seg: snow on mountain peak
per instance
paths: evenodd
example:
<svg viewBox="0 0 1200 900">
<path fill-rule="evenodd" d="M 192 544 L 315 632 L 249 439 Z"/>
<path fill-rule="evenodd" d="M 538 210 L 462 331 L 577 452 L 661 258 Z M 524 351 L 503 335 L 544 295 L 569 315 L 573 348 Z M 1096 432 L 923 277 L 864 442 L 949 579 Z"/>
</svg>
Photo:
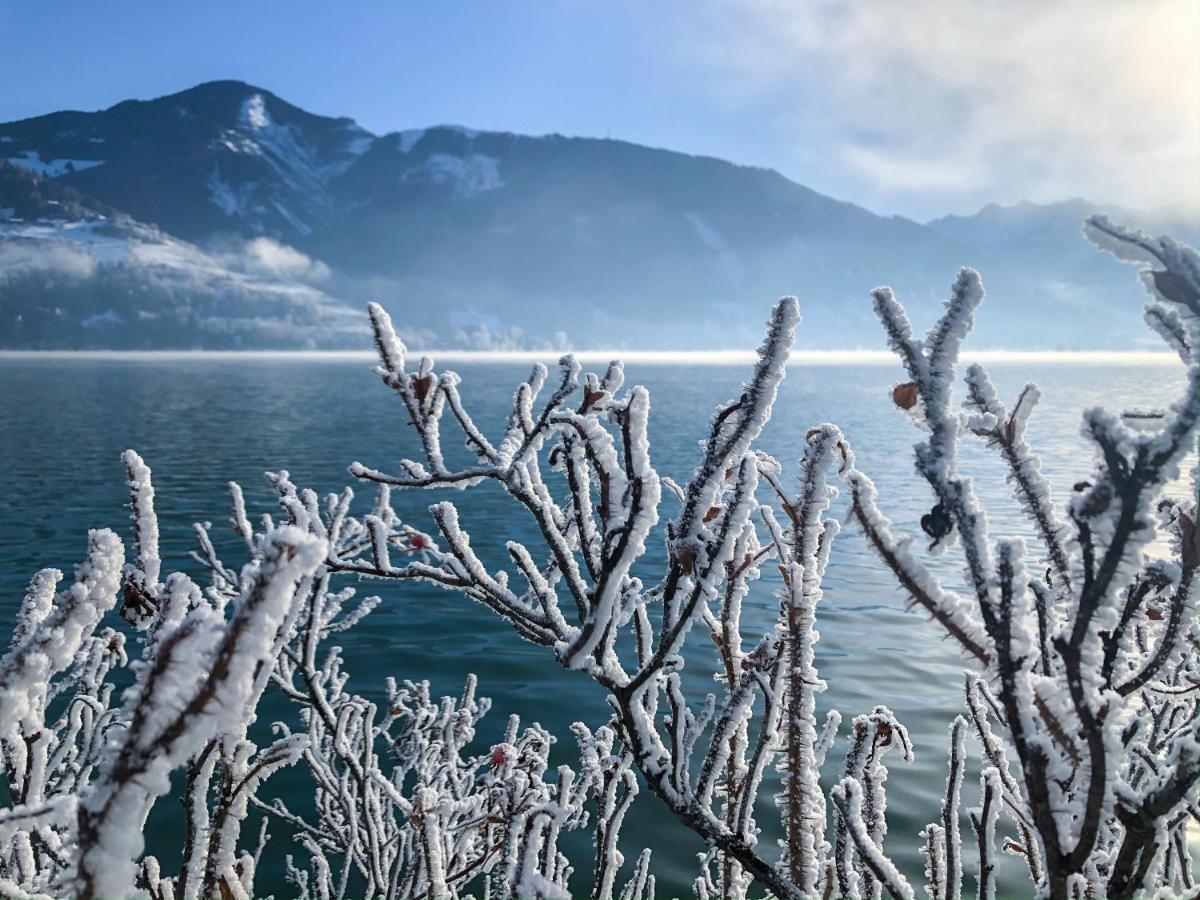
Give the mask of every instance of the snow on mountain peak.
<svg viewBox="0 0 1200 900">
<path fill-rule="evenodd" d="M 256 129 L 265 128 L 272 124 L 270 116 L 266 109 L 265 102 L 262 94 L 254 94 L 245 100 L 242 105 L 241 116 L 241 121 L 249 127 Z"/>
<path fill-rule="evenodd" d="M 441 153 L 430 154 L 422 168 L 415 171 L 422 172 L 432 183 L 453 185 L 455 192 L 460 195 L 467 196 L 497 189 L 503 186 L 498 167 L 499 161 L 494 157 L 481 154 L 470 154 L 463 156 Z"/>
<path fill-rule="evenodd" d="M 322 145 L 322 137 L 306 131 L 303 121 L 278 120 L 270 116 L 263 93 L 254 93 L 242 100 L 238 127 L 223 129 L 215 145 L 234 154 L 259 160 L 265 168 L 249 179 L 244 162 L 235 161 L 227 166 L 219 160 L 213 164 L 206 182 L 210 200 L 228 217 L 240 219 L 249 229 L 260 232 L 269 231 L 282 223 L 304 237 L 312 232 L 314 219 L 324 215 L 329 206 L 328 185 L 371 145 L 373 136 L 347 119 L 333 123 L 340 133 L 333 149 Z"/>
</svg>

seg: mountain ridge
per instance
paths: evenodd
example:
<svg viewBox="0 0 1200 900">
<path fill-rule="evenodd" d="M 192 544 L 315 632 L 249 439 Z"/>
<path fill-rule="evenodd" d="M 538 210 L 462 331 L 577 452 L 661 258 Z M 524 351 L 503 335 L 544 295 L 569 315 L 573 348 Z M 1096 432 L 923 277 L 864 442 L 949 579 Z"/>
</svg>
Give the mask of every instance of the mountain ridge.
<svg viewBox="0 0 1200 900">
<path fill-rule="evenodd" d="M 996 296 L 978 329 L 985 344 L 1072 347 L 1141 346 L 1122 335 L 1137 326 L 1141 303 L 1121 280 L 1120 269 L 1079 237 L 1081 214 L 1108 209 L 1078 199 L 1050 205 L 987 206 L 972 216 L 945 216 L 923 224 L 900 216 L 883 216 L 791 181 L 776 171 L 607 138 L 526 135 L 443 125 L 374 134 L 347 117 L 315 115 L 253 84 L 224 79 L 148 100 L 126 100 L 98 112 L 63 111 L 0 124 L 0 157 L 41 185 L 74 192 L 76 218 L 104 219 L 143 242 L 147 227 L 196 249 L 185 256 L 210 260 L 247 257 L 227 247 L 274 241 L 268 255 L 308 260 L 301 282 L 282 280 L 280 290 L 317 291 L 322 310 L 378 296 L 409 331 L 464 348 L 646 346 L 650 335 L 699 349 L 754 341 L 765 307 L 780 293 L 799 294 L 807 309 L 802 345 L 827 348 L 863 344 L 878 334 L 865 295 L 879 283 L 892 283 L 919 318 L 934 314 L 959 264 L 976 265 Z M 157 314 L 150 296 L 113 306 L 103 336 L 81 323 L 109 311 L 81 299 L 89 286 L 77 276 L 78 291 L 62 293 L 63 329 L 39 338 L 48 343 L 145 342 L 141 322 Z M 33 239 L 11 198 L 31 192 L 0 176 L 0 250 L 59 251 L 52 233 Z M 31 338 L 11 325 L 31 284 L 0 273 L 0 347 Z M 319 317 L 306 321 L 299 347 L 322 335 Z M 262 310 L 243 297 L 236 318 L 262 318 Z M 362 336 L 334 329 L 338 340 L 358 341 Z M 1044 324 L 1031 336 L 1028 322 L 1034 314 Z M 1150 214 L 1135 213 L 1133 224 L 1152 224 Z"/>
</svg>

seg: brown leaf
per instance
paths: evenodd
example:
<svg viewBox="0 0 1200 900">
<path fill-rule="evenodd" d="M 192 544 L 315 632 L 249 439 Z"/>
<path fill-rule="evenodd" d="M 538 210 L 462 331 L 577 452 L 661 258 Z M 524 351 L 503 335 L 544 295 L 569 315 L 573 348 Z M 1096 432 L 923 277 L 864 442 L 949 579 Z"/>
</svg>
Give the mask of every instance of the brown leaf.
<svg viewBox="0 0 1200 900">
<path fill-rule="evenodd" d="M 695 563 L 696 555 L 693 551 L 685 549 L 680 551 L 677 555 L 677 560 L 681 568 L 685 574 L 691 574 Z"/>
<path fill-rule="evenodd" d="M 904 410 L 911 410 L 916 406 L 918 398 L 917 385 L 911 382 L 896 385 L 892 391 L 892 399 L 896 406 Z"/>
<path fill-rule="evenodd" d="M 1163 618 L 1163 613 L 1157 607 L 1146 607 L 1146 617 L 1153 621 L 1161 621 Z"/>
<path fill-rule="evenodd" d="M 722 507 L 716 506 L 712 506 L 706 513 L 703 518 L 703 522 L 707 523 L 713 520 L 719 516 L 723 509 Z"/>
<path fill-rule="evenodd" d="M 607 392 L 603 390 L 597 390 L 595 391 L 585 388 L 583 402 L 579 412 L 587 412 L 591 407 L 605 396 Z"/>
<path fill-rule="evenodd" d="M 414 389 L 416 396 L 419 401 L 424 401 L 424 400 L 433 386 L 436 378 L 431 374 L 421 377 L 413 378 Z"/>
</svg>

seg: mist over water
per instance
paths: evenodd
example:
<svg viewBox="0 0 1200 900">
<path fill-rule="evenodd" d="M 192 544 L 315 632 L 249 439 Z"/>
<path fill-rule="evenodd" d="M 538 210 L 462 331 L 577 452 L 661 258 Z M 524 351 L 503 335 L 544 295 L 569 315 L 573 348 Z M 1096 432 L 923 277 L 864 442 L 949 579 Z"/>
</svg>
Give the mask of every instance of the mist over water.
<svg viewBox="0 0 1200 900">
<path fill-rule="evenodd" d="M 345 467 L 354 459 L 387 471 L 417 450 L 399 401 L 371 374 L 367 357 L 205 358 L 174 355 L 158 359 L 0 356 L 0 442 L 8 502 L 0 511 L 0 606 L 8 626 L 30 576 L 44 566 L 69 570 L 83 556 L 88 528 L 112 526 L 128 541 L 127 501 L 119 452 L 137 448 L 154 471 L 165 565 L 199 574 L 191 559 L 193 521 L 211 521 L 231 565 L 242 561 L 228 527 L 227 480 L 243 484 L 251 514 L 278 511 L 261 473 L 287 468 L 296 484 L 325 493 L 351 483 Z M 938 814 L 950 722 L 962 706 L 962 674 L 967 663 L 922 614 L 905 611 L 905 600 L 852 525 L 836 540 L 818 618 L 817 664 L 830 689 L 819 698 L 818 717 L 834 706 L 848 719 L 882 702 L 909 727 L 917 759 L 890 764 L 888 846 L 913 878 L 920 876 L 917 832 Z M 428 587 L 365 582 L 359 595 L 380 594 L 382 607 L 343 637 L 347 669 L 358 692 L 382 698 L 384 676 L 430 680 L 436 693 L 458 693 L 468 672 L 478 673 L 480 694 L 493 698 L 493 711 L 478 736 L 484 744 L 498 739 L 510 712 L 545 725 L 558 735 L 557 762 L 572 761 L 571 721 L 601 725 L 608 711 L 600 690 L 582 675 L 562 672 L 547 651 L 521 641 L 490 612 L 457 595 Z M 760 447 L 780 459 L 792 480 L 806 430 L 826 420 L 839 424 L 879 489 L 881 507 L 900 531 L 919 536 L 918 518 L 934 503 L 926 485 L 913 476 L 910 446 L 921 437 L 891 404 L 888 387 L 902 376 L 899 366 L 870 361 L 793 365 Z M 1078 429 L 1083 408 L 1165 407 L 1183 388 L 1183 367 L 1133 358 L 1038 361 L 987 361 L 1000 396 L 1008 403 L 1029 379 L 1038 383 L 1045 396 L 1027 431 L 1060 502 L 1093 465 L 1092 452 Z M 713 408 L 737 394 L 749 363 L 637 360 L 627 366 L 627 384 L 642 383 L 652 392 L 651 455 L 661 474 L 687 481 Z M 660 897 L 689 893 L 700 845 L 674 824 L 656 799 L 643 791 L 622 832 L 626 860 L 651 845 Z M 512 539 L 537 545 L 535 525 L 489 484 L 463 493 L 450 492 L 480 557 L 493 569 L 505 565 L 504 541 Z M 462 394 L 485 431 L 494 435 L 507 415 L 513 386 L 528 374 L 528 362 L 470 360 L 452 366 L 463 376 Z M 992 451 L 967 440 L 960 460 L 984 500 L 993 532 L 1029 534 Z M 768 566 L 744 603 L 743 629 L 748 641 L 773 625 L 779 576 Z M 166 799 L 155 807 L 147 832 L 151 850 L 171 859 L 183 840 L 179 804 Z M 684 683 L 694 703 L 719 686 L 707 679 L 713 648 L 699 630 L 692 637 Z M 395 494 L 395 509 L 423 530 L 431 527 L 425 508 L 444 494 L 414 492 Z M 298 769 L 279 774 L 264 793 L 302 808 L 306 776 Z M 290 896 L 283 878 L 283 846 L 265 855 L 259 890 Z M 759 795 L 763 845 L 774 843 L 773 777 Z M 1025 896 L 1028 883 L 1006 858 L 1000 895 Z M 959 559 L 952 551 L 933 565 L 950 587 L 963 582 Z M 965 784 L 964 808 L 978 802 L 978 750 L 968 742 L 972 761 Z M 256 728 L 295 715 L 278 697 L 269 697 Z M 826 766 L 826 791 L 845 751 L 845 725 Z M 640 574 L 651 579 L 664 551 L 655 541 Z M 660 515 L 669 520 L 678 507 L 666 496 Z M 567 852 L 585 850 L 587 835 L 576 835 Z M 272 842 L 286 846 L 290 837 L 276 826 Z M 447 432 L 446 449 L 462 450 Z M 358 498 L 366 504 L 372 492 L 365 485 Z M 253 814 L 245 835 L 258 830 Z M 840 501 L 831 514 L 845 517 Z"/>
</svg>

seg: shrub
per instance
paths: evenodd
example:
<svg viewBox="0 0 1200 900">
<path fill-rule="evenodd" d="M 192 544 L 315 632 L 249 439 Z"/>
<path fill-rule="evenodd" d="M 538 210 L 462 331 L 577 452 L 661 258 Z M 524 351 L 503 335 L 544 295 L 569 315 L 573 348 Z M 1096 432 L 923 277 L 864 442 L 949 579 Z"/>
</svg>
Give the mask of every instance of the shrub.
<svg viewBox="0 0 1200 900">
<path fill-rule="evenodd" d="M 884 706 L 852 718 L 840 778 L 825 791 L 818 771 L 835 744 L 842 717 L 815 718 L 815 695 L 824 689 L 814 657 L 822 580 L 840 525 L 828 515 L 837 478 L 847 487 L 849 515 L 913 603 L 959 644 L 966 660 L 965 713 L 952 723 L 943 814 L 924 829 L 927 895 L 936 900 L 961 897 L 965 853 L 958 827 L 968 731 L 981 746 L 981 806 L 971 810 L 979 897 L 994 897 L 997 853 L 1020 856 L 1037 895 L 1078 898 L 1193 889 L 1186 837 L 1200 761 L 1194 593 L 1198 548 L 1194 499 L 1165 500 L 1200 417 L 1200 257 L 1166 237 L 1153 239 L 1094 217 L 1086 229 L 1096 243 L 1146 268 L 1147 320 L 1188 367 L 1187 393 L 1171 410 L 1083 416 L 1098 462 L 1060 511 L 1024 433 L 1039 392 L 1030 384 L 1005 408 L 979 365 L 966 369 L 964 412 L 950 405 L 959 352 L 984 293 L 976 272 L 960 271 L 942 316 L 921 341 L 889 289 L 874 291 L 875 309 L 908 375 L 891 398 L 926 436 L 914 448 L 915 471 L 930 487 L 932 508 L 920 521 L 932 552 L 961 554 L 969 589 L 960 595 L 941 585 L 911 541 L 894 534 L 843 435 L 829 423 L 807 432 L 794 487 L 755 442 L 769 419 L 799 316 L 792 298 L 775 305 L 753 375 L 737 398 L 717 409 L 690 482 L 679 485 L 654 470 L 647 440 L 649 393 L 625 386 L 621 365 L 589 375 L 565 356 L 553 385 L 540 365 L 518 389 L 503 433 L 489 439 L 469 415 L 456 378 L 425 359 L 412 369 L 383 309 L 370 307 L 383 382 L 397 393 L 424 454 L 391 475 L 355 462 L 350 472 L 378 491 L 370 513 L 353 516 L 351 490 L 323 499 L 271 474 L 287 524 L 251 525 L 239 488 L 232 486 L 234 525 L 249 561 L 238 570 L 221 560 L 205 526 L 197 526 L 209 586 L 161 569 L 150 469 L 127 452 L 136 558 L 126 566 L 120 539 L 98 530 L 73 585 L 56 593 L 62 574 L 48 569 L 33 579 L 0 672 L 0 738 L 11 804 L 0 816 L 0 885 L 8 895 L 251 897 L 269 821 L 280 823 L 304 853 L 288 870 L 300 897 L 563 896 L 573 867 L 557 846 L 563 831 L 591 829 L 593 897 L 652 897 L 649 853 L 640 854 L 619 888 L 621 823 L 642 784 L 708 846 L 694 887 L 697 897 L 915 897 L 914 888 L 885 853 L 887 754 L 912 755 L 905 726 Z M 340 581 L 359 578 L 427 582 L 482 603 L 565 669 L 584 673 L 609 700 L 612 717 L 593 728 L 576 724 L 579 764 L 550 773 L 551 734 L 511 718 L 500 742 L 475 752 L 477 728 L 488 707 L 470 678 L 461 699 L 434 700 L 427 684 L 387 682 L 387 708 L 352 692 L 335 637 L 374 608 Z M 506 543 L 514 577 L 485 567 L 450 501 L 429 507 L 436 535 L 399 519 L 390 501 L 394 490 L 471 487 L 492 482 L 539 527 L 537 546 Z M 960 440 L 979 439 L 998 452 L 1037 540 L 991 539 L 985 513 L 956 460 Z M 142 825 L 175 769 L 185 770 L 186 846 L 170 872 L 142 850 Z M 685 699 L 685 643 L 697 629 L 717 646 L 721 695 L 694 709 Z M 766 564 L 781 573 L 778 622 L 766 635 L 742 635 L 740 604 Z M 312 804 L 262 800 L 258 790 L 275 770 L 299 763 L 312 776 Z M 297 710 L 266 745 L 254 711 L 265 690 L 279 691 Z M 759 823 L 755 799 L 771 766 L 779 771 L 778 825 Z M 458 430 L 476 462 L 454 469 L 441 451 L 445 424 Z M 119 599 L 139 652 L 131 665 L 124 632 L 100 625 Z M 244 850 L 241 829 L 252 807 L 265 814 L 255 851 Z M 135 681 L 115 705 L 113 674 L 129 666 Z M 1169 555 L 1147 553 L 1157 535 L 1170 538 Z"/>
</svg>

